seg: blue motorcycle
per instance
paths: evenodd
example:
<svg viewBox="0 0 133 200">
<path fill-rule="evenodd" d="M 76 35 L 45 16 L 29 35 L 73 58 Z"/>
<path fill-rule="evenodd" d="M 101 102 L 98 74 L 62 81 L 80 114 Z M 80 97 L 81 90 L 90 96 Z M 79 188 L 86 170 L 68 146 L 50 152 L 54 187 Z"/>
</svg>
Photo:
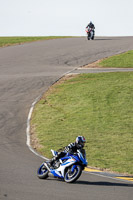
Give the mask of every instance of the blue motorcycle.
<svg viewBox="0 0 133 200">
<path fill-rule="evenodd" d="M 51 173 L 55 178 L 59 178 L 64 179 L 65 182 L 70 183 L 75 182 L 80 176 L 82 172 L 87 165 L 86 155 L 85 150 L 77 150 L 77 153 L 72 154 L 68 153 L 67 152 L 66 156 L 60 159 L 53 164 L 53 166 L 49 166 L 49 164 L 47 161 L 42 163 L 37 172 L 37 176 L 41 179 L 46 179 Z M 59 153 L 51 149 L 53 156 L 54 156 Z"/>
</svg>

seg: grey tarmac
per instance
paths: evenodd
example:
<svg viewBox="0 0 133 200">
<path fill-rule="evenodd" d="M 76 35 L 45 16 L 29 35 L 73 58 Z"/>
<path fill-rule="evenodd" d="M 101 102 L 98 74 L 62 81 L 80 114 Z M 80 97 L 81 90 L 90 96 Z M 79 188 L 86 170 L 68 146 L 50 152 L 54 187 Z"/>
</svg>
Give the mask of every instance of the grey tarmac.
<svg viewBox="0 0 133 200">
<path fill-rule="evenodd" d="M 108 177 L 104 177 L 89 173 L 84 172 L 78 181 L 74 184 L 67 184 L 62 181 L 55 179 L 51 177 L 46 180 L 39 180 L 36 175 L 36 170 L 43 160 L 43 159 L 33 154 L 26 145 L 26 135 L 27 119 L 30 108 L 35 99 L 42 94 L 58 79 L 65 74 L 86 64 L 91 63 L 99 59 L 123 52 L 133 49 L 133 37 L 98 37 L 93 41 L 89 41 L 84 37 L 79 38 L 61 39 L 28 43 L 26 44 L 0 48 L 0 200 L 41 200 L 45 199 L 50 200 L 70 199 L 72 200 L 76 199 L 107 200 L 126 200 L 124 199 L 132 200 L 133 194 L 133 186 L 131 182 L 124 182 L 120 180 L 115 180 Z"/>
</svg>

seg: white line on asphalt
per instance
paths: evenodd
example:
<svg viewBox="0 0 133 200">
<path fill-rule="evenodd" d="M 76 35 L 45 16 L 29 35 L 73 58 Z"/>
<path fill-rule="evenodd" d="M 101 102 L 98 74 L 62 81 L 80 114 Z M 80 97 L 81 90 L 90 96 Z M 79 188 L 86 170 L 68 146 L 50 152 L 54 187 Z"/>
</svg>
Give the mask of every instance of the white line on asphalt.
<svg viewBox="0 0 133 200">
<path fill-rule="evenodd" d="M 36 155 L 46 160 L 48 160 L 48 159 L 38 153 L 31 147 L 30 132 L 30 122 L 33 110 L 35 105 L 39 100 L 41 97 L 42 96 L 40 96 L 36 98 L 34 102 L 33 102 L 28 115 L 27 122 L 27 126 L 26 131 L 27 139 L 26 143 L 29 149 Z"/>
<path fill-rule="evenodd" d="M 110 179 L 116 180 L 120 182 L 132 183 L 131 182 L 131 181 L 126 180 L 117 178 L 115 177 L 108 176 L 104 175 L 91 172 L 84 171 L 82 172 L 87 173 L 93 175 L 102 177 Z"/>
</svg>

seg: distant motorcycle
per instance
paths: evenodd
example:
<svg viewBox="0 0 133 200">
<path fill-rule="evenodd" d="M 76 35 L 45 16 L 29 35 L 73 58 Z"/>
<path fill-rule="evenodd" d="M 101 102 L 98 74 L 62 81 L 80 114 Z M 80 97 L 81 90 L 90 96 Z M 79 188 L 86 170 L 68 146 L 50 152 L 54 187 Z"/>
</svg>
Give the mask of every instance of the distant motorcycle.
<svg viewBox="0 0 133 200">
<path fill-rule="evenodd" d="M 49 162 L 46 162 L 48 161 L 42 163 L 37 172 L 37 176 L 41 179 L 45 179 L 50 175 L 48 174 L 52 174 L 55 178 L 59 178 L 64 179 L 65 182 L 70 183 L 75 182 L 80 176 L 82 172 L 87 165 L 86 155 L 85 150 L 77 150 L 77 153 L 72 154 L 68 153 L 67 154 L 66 156 L 62 158 L 57 161 L 54 162 L 53 166 L 50 166 Z M 51 149 L 51 151 L 53 155 L 54 156 L 58 154 L 59 153 Z"/>
<path fill-rule="evenodd" d="M 95 33 L 94 29 L 90 28 L 86 28 L 87 38 L 89 40 L 94 40 L 94 37 Z"/>
</svg>

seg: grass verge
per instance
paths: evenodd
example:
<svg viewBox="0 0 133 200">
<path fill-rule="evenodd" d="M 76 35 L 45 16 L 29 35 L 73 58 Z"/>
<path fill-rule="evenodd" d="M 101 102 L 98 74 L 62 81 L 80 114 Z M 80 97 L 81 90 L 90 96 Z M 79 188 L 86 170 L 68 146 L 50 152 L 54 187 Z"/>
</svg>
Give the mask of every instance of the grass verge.
<svg viewBox="0 0 133 200">
<path fill-rule="evenodd" d="M 36 41 L 43 40 L 55 39 L 64 38 L 70 38 L 73 36 L 46 36 L 44 37 L 0 37 L 0 47 L 9 46 L 18 44 L 22 44 L 23 43 Z"/>
<path fill-rule="evenodd" d="M 88 165 L 123 173 L 133 174 L 132 162 L 133 150 L 133 72 L 118 72 L 116 73 L 83 74 L 67 80 L 63 80 L 59 83 L 54 85 L 36 105 L 32 117 L 31 124 L 40 145 L 37 150 L 47 157 L 51 157 L 50 149 L 52 148 L 59 151 L 65 147 L 68 143 L 73 142 L 78 135 L 84 135 L 87 141 L 86 148 L 88 163 Z"/>
<path fill-rule="evenodd" d="M 113 56 L 102 60 L 99 64 L 100 66 L 104 67 L 108 67 L 123 68 L 133 68 L 133 50 L 129 51 L 128 52 Z"/>
</svg>

